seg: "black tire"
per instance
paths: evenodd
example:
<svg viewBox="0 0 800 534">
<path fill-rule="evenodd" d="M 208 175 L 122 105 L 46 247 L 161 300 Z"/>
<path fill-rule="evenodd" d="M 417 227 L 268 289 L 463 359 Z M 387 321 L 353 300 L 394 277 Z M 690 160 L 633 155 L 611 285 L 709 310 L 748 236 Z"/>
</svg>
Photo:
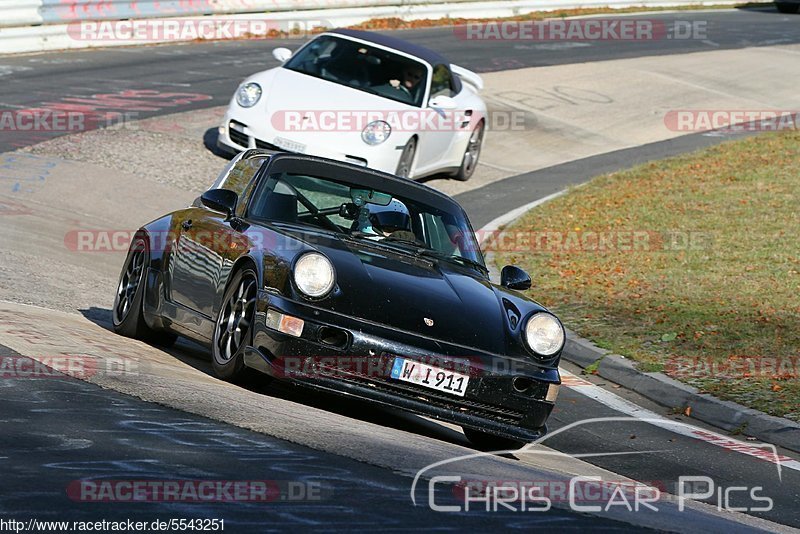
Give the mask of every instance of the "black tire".
<svg viewBox="0 0 800 534">
<path fill-rule="evenodd" d="M 485 124 L 480 121 L 471 134 L 463 157 L 461 165 L 458 170 L 453 176 L 454 179 L 460 181 L 466 181 L 470 179 L 474 172 L 478 164 L 484 135 Z"/>
<path fill-rule="evenodd" d="M 399 160 L 395 174 L 396 175 L 403 178 L 410 178 L 413 166 L 417 145 L 417 141 L 415 137 L 409 139 L 404 147 Z"/>
<path fill-rule="evenodd" d="M 519 449 L 526 444 L 526 442 L 497 436 L 466 427 L 462 427 L 464 433 L 467 438 L 478 450 L 485 451 L 514 451 Z"/>
<path fill-rule="evenodd" d="M 788 2 L 776 2 L 775 4 L 778 11 L 782 13 L 790 14 L 794 14 L 800 12 L 800 3 Z"/>
<path fill-rule="evenodd" d="M 163 346 L 170 346 L 175 343 L 178 335 L 168 332 L 154 330 L 147 325 L 143 315 L 144 281 L 149 260 L 149 253 L 146 242 L 143 238 L 137 236 L 129 249 L 120 277 L 112 311 L 112 318 L 113 328 L 116 333 L 124 336 Z"/>
<path fill-rule="evenodd" d="M 256 272 L 251 268 L 244 268 L 235 273 L 226 289 L 216 321 L 212 341 L 212 367 L 217 377 L 232 382 L 242 382 L 252 377 L 254 373 L 244 365 L 244 349 L 250 341 L 258 288 Z"/>
</svg>

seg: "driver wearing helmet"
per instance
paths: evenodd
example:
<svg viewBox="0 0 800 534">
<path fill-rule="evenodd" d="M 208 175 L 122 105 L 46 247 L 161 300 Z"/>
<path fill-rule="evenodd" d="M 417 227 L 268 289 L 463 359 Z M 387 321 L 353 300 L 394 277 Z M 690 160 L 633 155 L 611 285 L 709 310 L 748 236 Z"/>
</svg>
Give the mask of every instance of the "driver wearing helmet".
<svg viewBox="0 0 800 534">
<path fill-rule="evenodd" d="M 367 233 L 372 233 L 379 237 L 396 239 L 415 242 L 416 237 L 411 230 L 411 218 L 408 210 L 402 202 L 393 199 L 388 205 L 384 206 L 369 204 L 362 209 L 358 220 L 360 231 Z"/>
</svg>

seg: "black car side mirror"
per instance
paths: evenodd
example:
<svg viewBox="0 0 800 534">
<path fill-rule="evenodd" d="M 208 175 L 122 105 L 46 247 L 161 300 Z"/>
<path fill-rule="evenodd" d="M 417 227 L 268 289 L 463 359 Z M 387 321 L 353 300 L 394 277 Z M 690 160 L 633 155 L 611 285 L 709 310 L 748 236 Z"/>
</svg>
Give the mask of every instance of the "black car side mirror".
<svg viewBox="0 0 800 534">
<path fill-rule="evenodd" d="M 226 215 L 226 219 L 230 219 L 233 215 L 235 211 L 238 199 L 238 195 L 234 192 L 226 189 L 212 189 L 203 193 L 200 199 L 203 205 L 212 210 L 224 213 Z"/>
<path fill-rule="evenodd" d="M 530 276 L 523 270 L 517 266 L 507 265 L 501 270 L 501 285 L 509 289 L 520 290 L 525 290 L 530 288 L 532 284 Z"/>
</svg>

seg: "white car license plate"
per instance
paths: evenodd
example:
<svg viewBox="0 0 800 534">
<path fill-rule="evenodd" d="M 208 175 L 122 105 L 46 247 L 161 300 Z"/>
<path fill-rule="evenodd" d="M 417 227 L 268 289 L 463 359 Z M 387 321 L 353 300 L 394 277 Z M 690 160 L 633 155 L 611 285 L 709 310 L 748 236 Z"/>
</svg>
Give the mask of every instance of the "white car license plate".
<svg viewBox="0 0 800 534">
<path fill-rule="evenodd" d="M 465 395 L 469 377 L 463 374 L 425 364 L 415 360 L 396 357 L 391 372 L 392 378 L 462 397 Z"/>
<path fill-rule="evenodd" d="M 276 137 L 273 141 L 274 145 L 284 150 L 292 152 L 301 153 L 305 153 L 306 149 L 306 145 L 301 143 L 280 137 Z"/>
</svg>

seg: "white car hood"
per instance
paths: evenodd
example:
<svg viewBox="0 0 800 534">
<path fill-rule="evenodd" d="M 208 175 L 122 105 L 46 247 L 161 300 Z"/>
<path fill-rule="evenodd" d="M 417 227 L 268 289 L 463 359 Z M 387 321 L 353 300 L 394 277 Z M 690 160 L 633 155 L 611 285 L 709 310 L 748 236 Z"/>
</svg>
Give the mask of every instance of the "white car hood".
<svg viewBox="0 0 800 534">
<path fill-rule="evenodd" d="M 286 150 L 344 160 L 349 158 L 365 159 L 371 167 L 394 173 L 399 155 L 398 148 L 405 144 L 412 132 L 402 121 L 415 119 L 403 113 L 432 112 L 432 110 L 416 108 L 407 104 L 279 67 L 252 75 L 243 83 L 254 82 L 262 86 L 262 98 L 253 108 L 241 108 L 234 101 L 231 106 L 230 118 L 243 123 L 249 128 L 248 134 L 260 140 Z M 368 145 L 362 138 L 362 133 L 367 124 L 376 120 L 386 120 L 392 126 L 390 142 Z"/>
<path fill-rule="evenodd" d="M 283 68 L 278 68 L 262 73 L 269 83 L 264 95 L 267 111 L 270 115 L 276 112 L 290 110 L 298 111 L 313 110 L 324 111 L 328 110 L 361 111 L 371 110 L 384 111 L 397 111 L 417 109 L 409 105 L 386 98 Z"/>
</svg>

